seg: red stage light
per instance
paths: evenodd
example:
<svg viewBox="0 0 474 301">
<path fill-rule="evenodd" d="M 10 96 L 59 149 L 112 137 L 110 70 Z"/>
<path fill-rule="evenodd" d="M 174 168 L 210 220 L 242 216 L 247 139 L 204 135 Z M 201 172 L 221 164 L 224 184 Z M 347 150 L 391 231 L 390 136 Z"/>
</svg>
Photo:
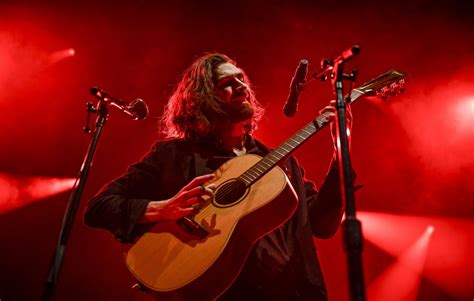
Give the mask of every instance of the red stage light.
<svg viewBox="0 0 474 301">
<path fill-rule="evenodd" d="M 474 137 L 474 100 L 472 96 L 474 92 L 471 76 L 460 73 L 458 79 L 445 82 L 434 82 L 430 83 L 431 90 L 418 90 L 414 86 L 412 92 L 404 96 L 404 102 L 395 102 L 387 106 L 379 106 L 388 110 L 401 121 L 401 125 L 405 128 L 408 138 L 407 143 L 404 147 L 410 150 L 415 157 L 419 159 L 420 163 L 419 169 L 427 172 L 427 176 L 431 176 L 435 173 L 440 176 L 448 176 L 447 180 L 453 179 L 452 175 L 465 166 L 471 166 L 474 162 L 472 152 Z M 436 138 L 432 135 L 426 133 L 436 133 Z"/>
<path fill-rule="evenodd" d="M 471 252 L 474 248 L 474 242 L 472 239 L 474 236 L 474 220 L 470 219 L 454 218 L 433 218 L 433 225 L 437 228 L 431 241 L 424 272 L 424 277 L 441 287 L 444 291 L 461 300 L 467 300 L 474 295 L 474 259 Z"/>
<path fill-rule="evenodd" d="M 66 191 L 72 188 L 76 179 L 45 178 L 34 178 L 26 182 L 26 185 L 21 188 L 25 191 L 24 192 L 30 199 L 34 200 L 48 197 L 61 192 Z"/>
<path fill-rule="evenodd" d="M 423 266 L 419 266 L 422 258 L 424 263 L 423 277 L 425 277 L 451 295 L 457 298 L 465 299 L 474 294 L 474 259 L 471 254 L 474 247 L 474 241 L 470 238 L 474 237 L 474 221 L 470 219 L 437 217 L 409 216 L 372 212 L 358 212 L 358 217 L 362 223 L 362 227 L 364 238 L 382 249 L 397 258 L 397 262 L 402 262 L 411 267 L 411 271 L 421 271 Z M 416 284 L 418 280 L 413 273 L 409 275 L 407 268 L 394 264 L 383 273 L 385 282 L 394 277 L 389 275 L 404 275 L 400 279 L 406 279 L 406 289 Z M 380 283 L 374 285 L 372 294 L 385 292 L 384 285 Z M 431 234 L 430 248 L 423 254 L 423 241 L 427 245 Z M 393 300 L 377 297 L 369 300 Z"/>
<path fill-rule="evenodd" d="M 8 175 L 0 174 L 0 214 L 12 210 L 25 206 L 33 202 L 61 193 L 70 189 L 74 186 L 75 179 L 71 178 L 49 178 L 45 177 L 25 178 L 12 177 Z"/>
<path fill-rule="evenodd" d="M 457 102 L 457 108 L 456 112 L 454 112 L 457 116 L 455 117 L 455 121 L 460 122 L 462 126 L 468 124 L 473 125 L 474 117 L 473 112 L 474 114 L 474 98 L 472 97 L 467 97 Z"/>
<path fill-rule="evenodd" d="M 14 180 L 5 175 L 0 174 L 0 213 L 7 211 L 10 208 L 14 208 L 18 207 L 18 198 L 20 193 L 17 181 Z"/>
<path fill-rule="evenodd" d="M 419 239 L 399 256 L 395 262 L 390 266 L 368 286 L 368 299 L 372 300 L 411 301 L 416 299 L 420 281 L 427 254 L 430 238 L 434 230 L 433 226 L 428 226 Z"/>
<path fill-rule="evenodd" d="M 68 49 L 68 54 L 71 56 L 75 56 L 76 53 L 74 49 L 73 48 L 69 48 L 71 49 Z"/>
<path fill-rule="evenodd" d="M 68 48 L 70 49 L 65 49 L 57 51 L 54 52 L 50 54 L 49 59 L 49 63 L 52 64 L 56 63 L 67 58 L 75 56 L 76 53 L 74 49 L 72 48 Z"/>
<path fill-rule="evenodd" d="M 398 256 L 408 248 L 423 232 L 430 223 L 426 218 L 414 216 L 409 216 L 372 212 L 358 212 L 358 217 L 362 223 L 363 237 L 380 248 L 393 256 Z"/>
<path fill-rule="evenodd" d="M 429 227 L 428 225 L 427 232 L 431 235 L 434 230 L 434 227 L 430 225 Z"/>
</svg>

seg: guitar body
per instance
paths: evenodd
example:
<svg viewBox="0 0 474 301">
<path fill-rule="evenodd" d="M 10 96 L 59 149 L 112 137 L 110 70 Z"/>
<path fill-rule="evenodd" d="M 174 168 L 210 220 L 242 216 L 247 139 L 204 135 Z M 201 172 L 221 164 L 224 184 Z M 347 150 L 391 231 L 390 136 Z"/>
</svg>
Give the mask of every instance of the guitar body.
<svg viewBox="0 0 474 301">
<path fill-rule="evenodd" d="M 224 203 L 209 199 L 206 205 L 192 219 L 199 232 L 194 232 L 176 222 L 168 222 L 158 223 L 131 245 L 123 245 L 124 257 L 127 267 L 140 283 L 152 294 L 160 300 L 211 300 L 217 298 L 233 283 L 240 271 L 254 243 L 260 238 L 280 226 L 292 216 L 297 206 L 297 197 L 284 172 L 278 167 L 274 167 L 259 179 L 246 188 L 245 193 L 230 203 Z M 217 185 L 215 196 L 226 195 L 228 188 L 225 184 L 231 182 L 262 159 L 255 155 L 244 155 L 230 160 L 224 164 L 215 172 L 216 178 L 212 183 Z"/>
</svg>

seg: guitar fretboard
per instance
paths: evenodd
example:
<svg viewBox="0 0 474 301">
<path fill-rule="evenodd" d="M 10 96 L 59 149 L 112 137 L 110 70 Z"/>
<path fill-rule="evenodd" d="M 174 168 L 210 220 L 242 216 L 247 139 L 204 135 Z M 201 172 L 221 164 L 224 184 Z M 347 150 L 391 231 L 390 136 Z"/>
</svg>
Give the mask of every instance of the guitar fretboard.
<svg viewBox="0 0 474 301">
<path fill-rule="evenodd" d="M 301 145 L 315 134 L 330 122 L 327 118 L 330 114 L 329 112 L 325 112 L 309 123 L 288 139 L 277 148 L 271 151 L 263 158 L 240 176 L 239 178 L 246 183 L 246 186 L 249 186 L 256 181 L 279 163 L 283 159 L 293 152 Z M 350 103 L 351 103 L 361 96 L 365 94 L 365 92 L 359 89 L 353 89 L 351 94 Z M 345 96 L 346 99 L 349 96 Z"/>
</svg>

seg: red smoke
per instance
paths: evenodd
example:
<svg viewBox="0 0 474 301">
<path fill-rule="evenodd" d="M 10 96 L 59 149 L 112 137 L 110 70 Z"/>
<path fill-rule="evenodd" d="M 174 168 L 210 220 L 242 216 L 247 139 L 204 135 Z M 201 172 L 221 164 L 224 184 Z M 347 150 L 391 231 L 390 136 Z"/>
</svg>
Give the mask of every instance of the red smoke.
<svg viewBox="0 0 474 301">
<path fill-rule="evenodd" d="M 76 179 L 70 178 L 64 179 L 58 178 L 36 177 L 14 177 L 4 174 L 0 174 L 0 214 L 22 207 L 37 201 L 66 191 L 72 188 L 72 187 Z"/>
</svg>

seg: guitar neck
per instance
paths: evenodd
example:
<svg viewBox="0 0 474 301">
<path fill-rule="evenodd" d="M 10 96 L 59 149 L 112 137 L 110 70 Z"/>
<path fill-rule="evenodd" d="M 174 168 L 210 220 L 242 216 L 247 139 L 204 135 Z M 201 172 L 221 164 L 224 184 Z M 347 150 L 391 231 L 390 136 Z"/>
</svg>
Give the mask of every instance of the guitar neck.
<svg viewBox="0 0 474 301">
<path fill-rule="evenodd" d="M 256 181 L 274 167 L 282 160 L 289 155 L 310 138 L 324 127 L 331 122 L 326 118 L 330 115 L 329 111 L 320 115 L 297 132 L 278 147 L 269 153 L 257 163 L 239 177 L 249 186 Z M 360 97 L 365 94 L 362 90 L 357 89 L 353 89 L 351 94 L 349 103 L 353 102 Z M 348 95 L 343 98 L 347 99 Z"/>
</svg>

